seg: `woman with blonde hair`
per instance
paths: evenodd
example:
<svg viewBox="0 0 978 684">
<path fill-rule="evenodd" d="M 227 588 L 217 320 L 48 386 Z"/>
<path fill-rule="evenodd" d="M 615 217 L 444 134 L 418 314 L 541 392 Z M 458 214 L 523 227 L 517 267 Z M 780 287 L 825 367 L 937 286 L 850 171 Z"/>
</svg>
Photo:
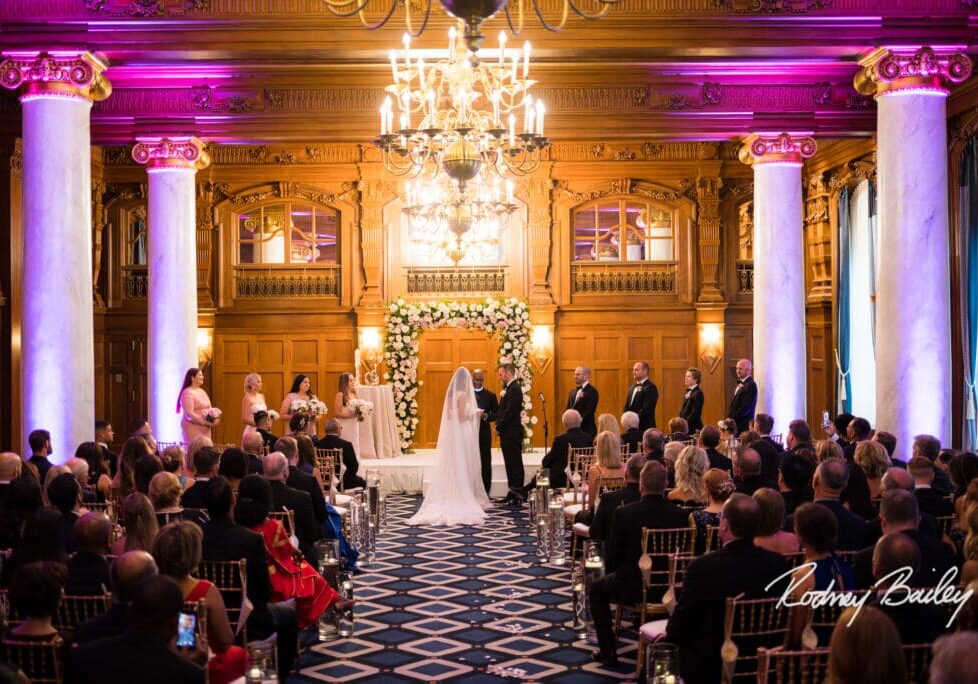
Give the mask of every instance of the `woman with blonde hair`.
<svg viewBox="0 0 978 684">
<path fill-rule="evenodd" d="M 702 478 L 709 468 L 709 460 L 704 449 L 691 445 L 683 448 L 678 457 L 675 464 L 675 488 L 669 492 L 666 499 L 685 506 L 698 506 L 707 503 L 707 496 Z"/>
<path fill-rule="evenodd" d="M 776 490 L 769 488 L 760 488 L 754 492 L 753 497 L 759 505 L 760 519 L 754 541 L 754 545 L 782 555 L 795 553 L 800 550 L 798 538 L 793 532 L 788 532 L 783 530 L 785 514 L 785 503 L 781 494 Z"/>
<path fill-rule="evenodd" d="M 245 426 L 242 438 L 246 435 L 257 430 L 257 426 L 255 425 L 254 416 L 259 410 L 268 411 L 265 397 L 261 390 L 263 385 L 261 376 L 257 373 L 249 373 L 244 380 L 244 393 L 241 405 L 241 419 Z"/>
<path fill-rule="evenodd" d="M 827 684 L 894 684 L 908 681 L 906 661 L 896 627 L 890 618 L 878 608 L 867 606 L 846 608 L 839 617 L 833 630 L 829 647 L 829 659 Z"/>
<path fill-rule="evenodd" d="M 185 474 L 189 475 L 193 473 L 188 470 L 192 469 L 195 461 L 196 454 L 205 447 L 215 447 L 213 442 L 209 437 L 201 436 L 196 438 L 188 445 L 187 456 L 185 463 Z"/>
<path fill-rule="evenodd" d="M 735 490 L 735 485 L 728 470 L 717 468 L 711 468 L 704 473 L 702 477 L 703 487 L 707 497 L 707 504 L 703 509 L 694 511 L 690 515 L 690 523 L 697 529 L 695 551 L 696 555 L 702 554 L 706 548 L 706 537 L 708 528 L 717 528 L 719 524 L 719 519 L 724 503 Z"/>
<path fill-rule="evenodd" d="M 599 491 L 599 479 L 609 477 L 624 477 L 624 466 L 621 457 L 620 437 L 611 431 L 602 431 L 597 434 L 595 441 L 595 463 L 589 468 L 587 476 L 588 490 L 586 505 L 592 516 L 597 502 Z"/>
<path fill-rule="evenodd" d="M 886 471 L 892 464 L 886 449 L 880 442 L 865 440 L 857 442 L 854 452 L 854 461 L 865 473 L 869 487 L 871 499 L 879 498 L 882 493 L 881 480 Z"/>
<path fill-rule="evenodd" d="M 153 541 L 159 530 L 158 524 L 153 507 L 148 497 L 139 492 L 135 492 L 130 494 L 123 500 L 119 517 L 119 521 L 126 532 L 125 536 L 115 541 L 112 546 L 112 554 L 116 555 L 135 550 L 150 551 Z"/>
<path fill-rule="evenodd" d="M 610 414 L 604 413 L 599 415 L 596 422 L 596 426 L 598 433 L 606 431 L 614 434 L 620 438 L 620 425 L 616 417 Z"/>
<path fill-rule="evenodd" d="M 158 525 L 161 527 L 175 520 L 187 520 L 202 526 L 208 519 L 198 509 L 186 509 L 181 506 L 180 501 L 183 489 L 176 475 L 170 472 L 163 471 L 154 475 L 149 484 L 149 499 L 155 511 Z"/>
<path fill-rule="evenodd" d="M 840 446 L 833 440 L 827 439 L 816 442 L 815 451 L 817 462 L 820 463 L 830 458 L 844 458 L 844 454 Z"/>
</svg>

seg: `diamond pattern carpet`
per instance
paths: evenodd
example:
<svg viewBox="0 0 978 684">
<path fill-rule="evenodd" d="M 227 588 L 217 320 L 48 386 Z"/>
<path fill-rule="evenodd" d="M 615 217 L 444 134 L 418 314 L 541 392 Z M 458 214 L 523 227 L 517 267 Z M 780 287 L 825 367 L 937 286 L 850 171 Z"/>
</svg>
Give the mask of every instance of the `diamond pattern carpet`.
<svg viewBox="0 0 978 684">
<path fill-rule="evenodd" d="M 535 538 L 530 532 L 525 511 L 494 506 L 484 527 L 409 527 L 406 522 L 421 503 L 418 496 L 391 496 L 387 498 L 388 526 L 379 538 L 377 558 L 365 572 L 355 577 L 355 627 L 353 637 L 325 643 L 315 642 L 302 656 L 298 672 L 289 682 L 496 682 L 517 680 L 579 683 L 613 681 L 634 677 L 635 632 L 624 624 L 618 644 L 622 665 L 612 669 L 590 660 L 594 648 L 574 639 L 569 568 L 540 565 L 535 556 Z"/>
</svg>

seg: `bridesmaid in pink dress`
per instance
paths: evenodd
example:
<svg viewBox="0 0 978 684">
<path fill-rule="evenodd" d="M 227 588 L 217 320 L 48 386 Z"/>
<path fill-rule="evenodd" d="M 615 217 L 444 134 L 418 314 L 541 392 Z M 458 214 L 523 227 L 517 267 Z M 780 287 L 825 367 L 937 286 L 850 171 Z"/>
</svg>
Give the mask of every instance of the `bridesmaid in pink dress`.
<svg viewBox="0 0 978 684">
<path fill-rule="evenodd" d="M 210 438 L 212 429 L 220 420 L 207 421 L 204 412 L 212 407 L 209 397 L 203 388 L 204 374 L 199 368 L 192 368 L 187 371 L 177 405 L 177 412 L 183 411 L 181 426 L 183 434 L 183 442 L 189 445 L 196 438 L 202 436 Z"/>
</svg>

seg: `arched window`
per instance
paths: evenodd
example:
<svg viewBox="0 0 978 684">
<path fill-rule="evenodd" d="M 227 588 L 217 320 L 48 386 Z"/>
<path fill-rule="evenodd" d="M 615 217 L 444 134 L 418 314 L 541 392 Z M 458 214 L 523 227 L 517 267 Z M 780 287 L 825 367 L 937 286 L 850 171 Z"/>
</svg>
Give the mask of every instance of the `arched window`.
<svg viewBox="0 0 978 684">
<path fill-rule="evenodd" d="M 325 208 L 298 201 L 285 201 L 256 207 L 237 216 L 238 264 L 281 264 L 304 265 L 326 264 L 333 265 L 338 263 L 338 248 L 339 212 L 331 208 Z"/>
<path fill-rule="evenodd" d="M 126 243 L 125 266 L 147 266 L 147 235 L 146 208 L 144 204 L 133 208 L 124 214 L 126 223 L 125 237 Z"/>
<path fill-rule="evenodd" d="M 642 200 L 623 198 L 596 201 L 573 210 L 574 261 L 579 262 L 597 261 L 608 262 L 672 261 L 674 257 L 674 216 L 671 209 Z"/>
</svg>

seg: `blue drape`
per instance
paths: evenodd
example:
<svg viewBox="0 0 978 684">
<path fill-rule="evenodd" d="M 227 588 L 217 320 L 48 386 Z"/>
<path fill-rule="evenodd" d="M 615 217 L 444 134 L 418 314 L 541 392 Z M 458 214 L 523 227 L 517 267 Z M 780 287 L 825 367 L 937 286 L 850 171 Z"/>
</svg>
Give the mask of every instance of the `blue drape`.
<svg viewBox="0 0 978 684">
<path fill-rule="evenodd" d="M 962 442 L 965 449 L 974 450 L 978 441 L 978 431 L 976 427 L 976 405 L 978 397 L 975 392 L 976 371 L 978 367 L 978 140 L 972 138 L 965 146 L 960 160 L 959 173 L 959 209 L 962 251 L 961 266 L 963 335 L 965 391 Z"/>
<path fill-rule="evenodd" d="M 843 188 L 838 199 L 838 243 L 839 247 L 838 266 L 837 327 L 838 331 L 837 350 L 838 381 L 840 412 L 850 413 L 852 391 L 849 372 L 850 324 L 849 318 L 850 280 L 849 256 L 850 224 L 850 192 L 848 188 Z"/>
</svg>

